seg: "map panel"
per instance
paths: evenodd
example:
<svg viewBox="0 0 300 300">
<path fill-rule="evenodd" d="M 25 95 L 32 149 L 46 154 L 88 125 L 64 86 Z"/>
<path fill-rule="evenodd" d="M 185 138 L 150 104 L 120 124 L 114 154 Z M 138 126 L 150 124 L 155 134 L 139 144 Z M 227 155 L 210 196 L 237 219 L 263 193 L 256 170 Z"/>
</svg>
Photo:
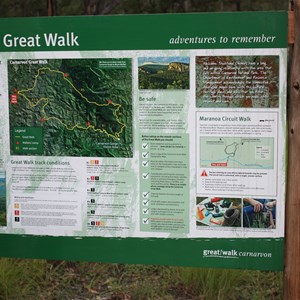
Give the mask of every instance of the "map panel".
<svg viewBox="0 0 300 300">
<path fill-rule="evenodd" d="M 274 169 L 274 139 L 270 137 L 261 138 L 243 137 L 200 137 L 200 167 L 221 167 L 247 169 Z"/>
<path fill-rule="evenodd" d="M 132 157 L 133 153 L 132 144 L 132 80 L 131 59 L 54 59 L 8 60 L 8 76 L 11 147 L 11 155 L 75 156 L 102 157 Z"/>
</svg>

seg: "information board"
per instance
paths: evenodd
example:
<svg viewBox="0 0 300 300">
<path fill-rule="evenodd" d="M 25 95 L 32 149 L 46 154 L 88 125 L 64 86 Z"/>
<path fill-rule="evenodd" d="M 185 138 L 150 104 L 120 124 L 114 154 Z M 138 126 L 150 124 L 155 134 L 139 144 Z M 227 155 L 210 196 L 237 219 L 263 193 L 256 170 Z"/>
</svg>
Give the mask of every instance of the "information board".
<svg viewBox="0 0 300 300">
<path fill-rule="evenodd" d="M 252 13 L 223 13 L 32 18 L 0 19 L 0 115 L 0 190 L 1 194 L 0 233 L 0 255 L 5 256 L 114 262 L 280 270 L 283 266 L 284 216 L 285 189 L 287 26 L 287 12 L 256 12 Z"/>
</svg>

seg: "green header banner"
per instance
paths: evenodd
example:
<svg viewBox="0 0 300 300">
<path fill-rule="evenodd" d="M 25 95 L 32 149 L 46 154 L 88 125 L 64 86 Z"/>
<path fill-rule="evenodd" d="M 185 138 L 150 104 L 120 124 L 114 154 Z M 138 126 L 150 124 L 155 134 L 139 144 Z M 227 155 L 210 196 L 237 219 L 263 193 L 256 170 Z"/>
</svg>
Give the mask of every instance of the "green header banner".
<svg viewBox="0 0 300 300">
<path fill-rule="evenodd" d="M 144 15 L 63 17 L 41 18 L 26 18 L 4 19 L 0 20 L 0 51 L 10 52 L 19 51 L 26 51 L 106 50 L 133 50 L 176 49 L 204 49 L 257 48 L 278 48 L 285 47 L 287 42 L 287 12 L 252 12 L 250 13 L 223 13 Z"/>
</svg>

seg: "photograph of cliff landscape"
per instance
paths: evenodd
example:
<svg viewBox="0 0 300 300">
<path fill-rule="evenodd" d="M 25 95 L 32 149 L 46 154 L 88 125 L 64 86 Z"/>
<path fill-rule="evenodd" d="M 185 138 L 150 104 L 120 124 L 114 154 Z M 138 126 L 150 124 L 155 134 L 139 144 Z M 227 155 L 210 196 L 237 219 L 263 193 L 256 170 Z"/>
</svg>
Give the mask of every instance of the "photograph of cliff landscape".
<svg viewBox="0 0 300 300">
<path fill-rule="evenodd" d="M 142 57 L 138 59 L 139 88 L 140 89 L 178 89 L 180 90 L 185 89 L 189 89 L 189 57 Z"/>
</svg>

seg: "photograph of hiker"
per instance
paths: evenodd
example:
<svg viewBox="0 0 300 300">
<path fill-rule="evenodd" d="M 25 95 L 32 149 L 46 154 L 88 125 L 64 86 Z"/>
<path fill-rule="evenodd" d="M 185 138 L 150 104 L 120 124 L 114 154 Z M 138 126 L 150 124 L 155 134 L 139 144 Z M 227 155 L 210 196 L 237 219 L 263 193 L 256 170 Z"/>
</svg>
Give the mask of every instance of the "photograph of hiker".
<svg viewBox="0 0 300 300">
<path fill-rule="evenodd" d="M 256 228 L 263 228 L 276 229 L 276 200 L 272 199 L 265 199 L 243 198 L 243 227 Z"/>
<path fill-rule="evenodd" d="M 221 227 L 219 226 L 228 227 L 241 227 L 241 198 L 232 198 L 210 197 L 197 197 L 196 204 L 196 226 L 214 226 Z"/>
</svg>

